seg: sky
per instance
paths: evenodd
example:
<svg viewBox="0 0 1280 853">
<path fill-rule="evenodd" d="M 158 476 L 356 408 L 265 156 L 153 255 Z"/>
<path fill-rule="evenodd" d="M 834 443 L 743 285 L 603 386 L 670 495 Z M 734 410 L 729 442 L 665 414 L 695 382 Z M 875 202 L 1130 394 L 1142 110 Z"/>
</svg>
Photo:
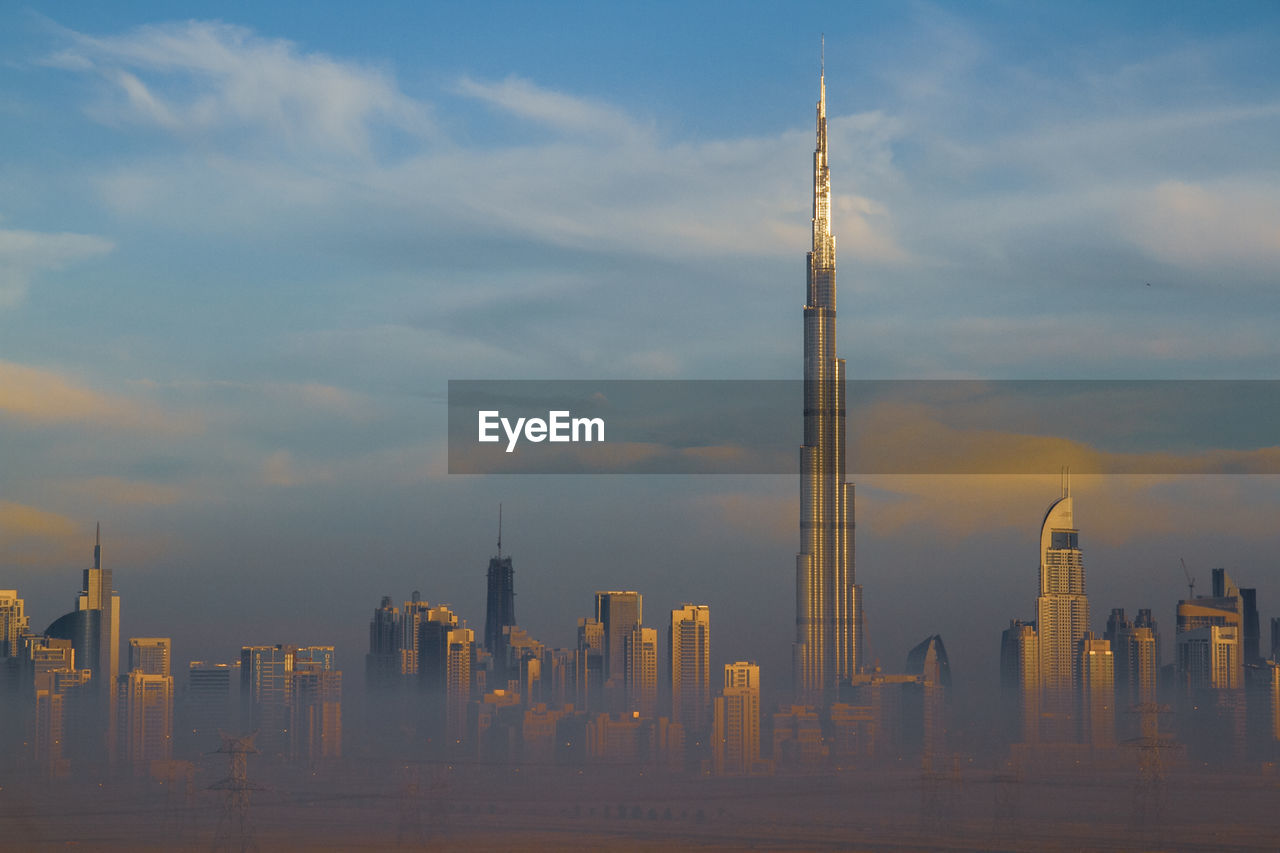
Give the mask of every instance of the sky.
<svg viewBox="0 0 1280 853">
<path fill-rule="evenodd" d="M 360 671 L 370 615 L 382 595 L 446 602 L 481 628 L 486 560 L 494 552 L 498 502 L 505 504 L 504 549 L 515 558 L 518 621 L 550 646 L 567 646 L 596 589 L 636 588 L 645 594 L 647 625 L 684 600 L 712 605 L 714 662 L 759 659 L 766 687 L 788 683 L 799 489 L 795 477 L 448 476 L 444 401 L 448 379 L 779 379 L 799 377 L 819 42 L 824 37 L 840 297 L 839 348 L 854 379 L 1277 379 L 1280 305 L 1280 8 L 1273 4 L 1010 3 L 514 4 L 308 3 L 8 3 L 0 22 L 0 586 L 19 588 L 38 630 L 71 607 L 99 520 L 129 636 L 173 636 L 176 659 L 231 659 L 243 643 L 335 643 L 344 669 Z M 1058 492 L 1058 477 L 876 477 L 859 481 L 857 575 L 866 595 L 871 656 L 893 670 L 920 638 L 941 632 L 959 682 L 994 684 L 1000 629 L 1034 612 L 1039 521 Z M 1185 559 L 1206 590 L 1212 565 L 1257 588 L 1264 615 L 1280 612 L 1274 477 L 1080 477 L 1074 492 L 1097 630 L 1111 607 L 1153 607 L 1170 632 Z"/>
</svg>

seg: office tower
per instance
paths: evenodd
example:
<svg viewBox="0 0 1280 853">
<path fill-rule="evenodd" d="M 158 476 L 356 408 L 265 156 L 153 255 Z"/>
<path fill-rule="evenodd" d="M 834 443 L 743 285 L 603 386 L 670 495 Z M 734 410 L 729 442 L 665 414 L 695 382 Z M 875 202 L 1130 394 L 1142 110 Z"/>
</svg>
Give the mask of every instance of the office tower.
<svg viewBox="0 0 1280 853">
<path fill-rule="evenodd" d="M 447 647 L 445 681 L 446 705 L 446 734 L 449 740 L 458 743 L 465 736 L 468 703 L 471 697 L 471 662 L 473 657 L 474 631 L 464 628 L 453 628 L 448 631 L 446 638 Z"/>
<path fill-rule="evenodd" d="M 1002 690 L 1005 700 L 1006 729 L 1011 732 L 1017 730 L 1023 743 L 1033 743 L 1039 741 L 1041 687 L 1039 638 L 1034 624 L 1011 619 L 1010 627 L 1002 633 L 1001 658 Z"/>
<path fill-rule="evenodd" d="M 672 709 L 671 718 L 683 726 L 686 737 L 696 739 L 708 730 L 711 707 L 710 678 L 710 627 L 709 606 L 684 604 L 672 611 L 668 638 Z"/>
<path fill-rule="evenodd" d="M 1280 617 L 1272 617 L 1270 624 L 1271 628 L 1271 660 L 1280 661 Z"/>
<path fill-rule="evenodd" d="M 366 656 L 365 668 L 366 686 L 372 690 L 384 690 L 399 684 L 402 668 L 400 649 L 401 631 L 400 610 L 393 605 L 391 596 L 384 596 L 379 607 L 375 610 L 370 625 L 369 651 Z"/>
<path fill-rule="evenodd" d="M 716 774 L 748 774 L 760 756 L 760 711 L 759 666 L 750 662 L 740 661 L 725 666 L 723 693 L 714 700 L 712 741 L 713 769 Z"/>
<path fill-rule="evenodd" d="M 149 672 L 142 669 L 132 669 L 122 680 L 126 736 L 123 740 L 124 753 L 128 761 L 137 764 L 170 760 L 172 753 L 173 717 L 173 680 L 171 675 Z"/>
<path fill-rule="evenodd" d="M 1103 636 L 1111 645 L 1114 664 L 1114 679 L 1117 696 L 1125 699 L 1121 704 L 1128 705 L 1127 699 L 1129 692 L 1129 643 L 1133 625 L 1126 617 L 1123 608 L 1113 608 L 1108 618 Z"/>
<path fill-rule="evenodd" d="M 1241 688 L 1243 670 L 1241 665 L 1240 628 L 1234 624 L 1209 624 L 1186 631 L 1179 632 L 1176 639 L 1179 676 L 1185 686 L 1194 689 L 1234 690 Z"/>
<path fill-rule="evenodd" d="M 315 693 L 323 688 L 316 687 L 316 673 L 336 672 L 333 646 L 275 646 L 244 646 L 241 655 L 241 676 L 242 730 L 260 732 L 256 744 L 263 753 L 285 757 L 317 759 L 323 756 L 310 751 L 314 730 L 308 730 L 305 725 Z M 296 677 L 307 673 L 308 678 Z M 340 680 L 336 681 L 340 693 Z M 328 682 L 331 690 L 333 679 Z"/>
<path fill-rule="evenodd" d="M 502 557 L 501 546 L 501 505 L 497 546 L 497 555 L 490 559 L 487 575 L 487 601 L 484 634 L 484 648 L 497 659 L 501 660 L 500 648 L 503 638 L 503 628 L 517 625 L 514 613 L 514 576 L 511 557 Z"/>
<path fill-rule="evenodd" d="M 656 717 L 657 706 L 658 668 L 657 630 L 637 625 L 626 638 L 625 649 L 625 682 L 628 710 L 639 713 L 641 717 Z"/>
<path fill-rule="evenodd" d="M 945 753 L 946 736 L 949 726 L 949 695 L 952 682 L 949 660 L 941 635 L 931 635 L 908 651 L 904 673 L 917 679 L 902 684 L 902 743 L 918 750 L 929 762 Z"/>
<path fill-rule="evenodd" d="M 1115 709 L 1114 660 L 1111 644 L 1108 640 L 1096 636 L 1087 630 L 1079 645 L 1080 662 L 1079 666 L 1081 690 L 1082 741 L 1096 747 L 1105 747 L 1115 745 Z"/>
<path fill-rule="evenodd" d="M 575 705 L 579 711 L 598 711 L 603 709 L 604 654 L 604 626 L 597 618 L 582 618 L 578 620 L 575 665 Z"/>
<path fill-rule="evenodd" d="M 834 699 L 839 685 L 858 671 L 862 640 L 861 590 L 854 582 L 854 488 L 845 478 L 845 361 L 836 355 L 836 249 L 831 227 L 831 194 L 828 162 L 825 81 L 824 72 L 820 78 L 813 171 L 812 247 L 807 257 L 807 294 L 804 310 L 804 442 L 800 455 L 800 549 L 796 561 L 796 640 L 793 650 L 794 687 L 799 700 L 821 705 Z"/>
<path fill-rule="evenodd" d="M 298 660 L 292 678 L 291 757 L 313 762 L 324 759 L 341 757 L 342 731 L 341 699 L 342 671 L 327 669 L 323 659 Z"/>
<path fill-rule="evenodd" d="M 189 664 L 187 684 L 183 702 L 183 736 L 186 744 L 183 750 L 191 754 L 202 754 L 216 748 L 219 744 L 219 731 L 235 732 L 232 717 L 232 675 L 239 665 L 193 661 Z"/>
<path fill-rule="evenodd" d="M 400 658 L 400 671 L 402 675 L 418 675 L 418 644 L 421 625 L 427 620 L 431 608 L 428 602 L 422 600 L 419 592 L 415 590 L 409 601 L 404 602 L 400 626 L 399 650 Z"/>
<path fill-rule="evenodd" d="M 28 618 L 25 613 L 25 601 L 18 597 L 18 590 L 0 590 L 0 659 L 17 658 L 21 652 L 20 637 L 29 630 Z"/>
<path fill-rule="evenodd" d="M 1241 588 L 1239 592 L 1241 600 L 1242 620 L 1242 662 L 1244 666 L 1258 666 L 1263 660 L 1260 648 L 1260 620 L 1256 600 L 1256 588 Z"/>
<path fill-rule="evenodd" d="M 1040 592 L 1037 602 L 1036 626 L 1040 657 L 1041 711 L 1045 737 L 1052 742 L 1074 740 L 1075 728 L 1070 719 L 1075 711 L 1077 688 L 1080 683 L 1080 643 L 1090 625 L 1089 603 L 1085 591 L 1085 574 L 1074 521 L 1073 500 L 1067 479 L 1060 498 L 1050 505 L 1042 524 L 1040 540 Z"/>
<path fill-rule="evenodd" d="M 89 664 L 99 682 L 98 689 L 113 690 L 119 674 L 119 595 L 114 591 L 112 570 L 102 568 L 100 524 L 96 527 L 93 568 L 83 571 L 83 588 L 77 600 L 77 611 L 100 611 L 98 630 L 99 634 L 97 645 L 101 659 Z"/>
<path fill-rule="evenodd" d="M 598 591 L 595 595 L 596 619 L 603 627 L 603 653 L 604 677 L 606 681 L 612 680 L 620 684 L 624 681 L 626 664 L 626 642 L 632 631 L 642 624 L 642 595 L 635 591 Z"/>
<path fill-rule="evenodd" d="M 171 675 L 170 657 L 171 653 L 171 638 L 129 638 L 129 672 L 138 671 L 145 674 L 167 676 Z"/>
</svg>

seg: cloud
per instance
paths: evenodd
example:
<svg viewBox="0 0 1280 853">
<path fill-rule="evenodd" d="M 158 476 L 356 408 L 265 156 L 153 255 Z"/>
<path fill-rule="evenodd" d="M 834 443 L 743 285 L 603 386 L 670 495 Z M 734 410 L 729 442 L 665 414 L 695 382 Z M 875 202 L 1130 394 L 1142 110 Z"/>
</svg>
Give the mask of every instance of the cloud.
<svg viewBox="0 0 1280 853">
<path fill-rule="evenodd" d="M 59 491 L 74 499 L 84 500 L 101 505 L 169 506 L 189 497 L 187 490 L 177 485 L 157 483 L 114 476 L 101 476 L 68 481 L 55 486 Z"/>
<path fill-rule="evenodd" d="M 47 233 L 25 230 L 0 230 L 0 308 L 11 307 L 19 303 L 25 296 L 34 277 L 43 272 L 60 270 L 74 263 L 111 252 L 114 248 L 114 242 L 98 236 L 72 233 Z"/>
<path fill-rule="evenodd" d="M 368 154 L 371 146 L 370 125 L 377 122 L 420 136 L 431 132 L 426 106 L 404 95 L 385 71 L 299 50 L 290 40 L 261 38 L 246 28 L 217 22 L 189 21 L 139 27 L 120 35 L 98 37 L 71 32 L 72 44 L 48 59 L 49 64 L 72 71 L 97 71 L 110 85 L 115 97 L 94 106 L 91 114 L 108 123 L 136 122 L 191 136 L 238 128 L 254 128 L 296 146 L 355 154 Z"/>
<path fill-rule="evenodd" d="M 1140 245 L 1157 258 L 1206 271 L 1218 271 L 1245 263 L 1274 270 L 1280 263 L 1280 186 L 1274 182 L 1229 180 L 1206 183 L 1168 180 L 1161 182 L 1135 199 L 1128 211 L 1129 232 Z"/>
<path fill-rule="evenodd" d="M 287 488 L 326 482 L 332 480 L 332 473 L 328 468 L 318 465 L 300 465 L 296 463 L 291 452 L 283 450 L 270 453 L 263 462 L 260 471 L 262 483 L 269 486 Z"/>
<path fill-rule="evenodd" d="M 162 433 L 184 433 L 199 429 L 198 421 L 188 416 L 170 414 L 147 402 L 104 393 L 85 387 L 70 377 L 54 371 L 0 360 L 0 418 L 31 426 L 66 424 Z"/>
<path fill-rule="evenodd" d="M 62 515 L 34 507 L 7 501 L 0 501 L 0 549 L 5 563 L 12 565 L 64 565 L 74 558 L 74 552 L 67 541 L 84 533 L 82 526 Z"/>
<path fill-rule="evenodd" d="M 510 76 L 500 82 L 482 82 L 465 76 L 457 83 L 457 90 L 460 94 L 481 100 L 505 112 L 576 135 L 600 135 L 616 137 L 623 141 L 630 141 L 651 134 L 651 128 L 644 127 L 624 112 L 608 104 L 547 89 L 518 76 Z"/>
</svg>

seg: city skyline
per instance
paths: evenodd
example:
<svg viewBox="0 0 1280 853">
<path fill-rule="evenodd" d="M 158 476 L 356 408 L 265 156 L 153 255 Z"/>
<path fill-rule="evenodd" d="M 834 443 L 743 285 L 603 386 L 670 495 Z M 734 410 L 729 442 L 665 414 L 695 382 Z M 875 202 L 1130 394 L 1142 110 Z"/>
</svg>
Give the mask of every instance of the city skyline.
<svg viewBox="0 0 1280 853">
<path fill-rule="evenodd" d="M 222 626 L 237 622 L 246 642 L 333 642 L 358 661 L 368 604 L 338 594 L 349 571 L 382 573 L 381 591 L 420 589 L 479 624 L 482 597 L 469 568 L 490 539 L 491 506 L 515 500 L 529 632 L 566 647 L 584 604 L 548 592 L 553 577 L 574 589 L 640 588 L 658 614 L 687 601 L 709 602 L 720 617 L 711 670 L 743 657 L 761 662 L 766 695 L 786 690 L 790 614 L 769 604 L 793 597 L 795 490 L 790 478 L 536 483 L 443 476 L 430 389 L 464 367 L 504 375 L 725 375 L 795 376 L 795 254 L 803 243 L 810 126 L 797 108 L 819 64 L 810 32 L 775 50 L 780 83 L 743 86 L 773 105 L 749 117 L 723 74 L 747 74 L 740 57 L 653 95 L 668 69 L 650 68 L 626 46 L 602 76 L 570 74 L 520 50 L 423 66 L 390 49 L 266 19 L 172 24 L 142 8 L 121 20 L 14 18 L 20 61 L 6 70 L 6 91 L 41 150 L 12 141 L 13 164 L 64 177 L 37 198 L 15 172 L 5 172 L 1 381 L 6 490 L 0 512 L 0 563 L 42 625 L 64 612 L 60 569 L 78 570 L 89 519 L 105 517 L 138 635 L 175 635 L 178 658 L 229 659 Z M 823 22 L 842 109 L 831 117 L 835 223 L 859 309 L 841 320 L 857 375 L 1268 375 L 1274 359 L 1266 333 L 1270 183 L 1273 92 L 1257 37 L 1270 13 L 1249 9 L 1210 26 L 1192 16 L 1172 18 L 1172 32 L 1110 17 L 1118 46 L 1048 34 L 1066 11 L 1021 18 L 1035 42 L 1076 60 L 1060 73 L 1029 57 L 988 13 L 870 11 L 897 41 L 935 58 L 909 79 L 918 53 L 888 56 L 860 20 Z M 881 477 L 862 482 L 860 561 L 875 607 L 866 662 L 890 667 L 927 632 L 944 635 L 964 685 L 994 685 L 988 626 L 1027 612 L 1029 517 L 1039 515 L 1048 478 L 914 481 Z M 1181 595 L 1180 555 L 1202 574 L 1219 565 L 1256 577 L 1276 544 L 1267 524 L 1277 500 L 1269 479 L 1078 479 L 1090 541 L 1090 588 L 1102 608 L 1148 606 L 1165 615 Z M 513 158 L 527 169 L 565 177 L 556 150 L 607 151 L 607 207 L 529 187 L 570 224 L 558 231 L 536 216 L 498 218 L 503 249 L 456 262 L 441 233 L 465 242 L 489 230 L 443 229 L 387 187 L 404 174 L 430 184 L 461 141 L 489 144 L 469 168 Z M 321 217 L 321 201 L 278 212 L 279 250 L 254 241 L 240 223 L 247 178 L 265 169 L 295 179 L 296 198 L 350 201 L 336 186 L 364 188 L 363 210 L 400 253 L 391 265 L 376 248 Z M 272 58 L 277 91 L 311 106 L 302 113 L 244 110 L 234 66 L 248 57 Z M 1009 96 L 985 137 L 937 102 L 948 81 Z M 353 86 L 380 109 L 332 114 L 334 134 L 302 82 L 310 70 Z M 941 597 L 905 619 L 910 594 L 955 572 L 986 590 L 963 616 Z M 222 164 L 225 194 L 182 182 L 211 218 L 196 216 L 157 187 L 200 163 Z M 164 625 L 167 605 L 202 585 L 211 624 Z M 695 206 L 651 162 L 701 167 Z M 1117 196 L 1066 193 L 1082 177 L 1113 178 L 1128 168 Z M 1070 316 L 1026 308 L 1048 292 L 1072 294 Z M 314 277 L 312 246 L 353 248 Z M 1152 236 L 1161 223 L 1180 234 L 1197 223 L 1204 237 L 1171 245 Z M 1088 224 L 1098 214 L 1132 222 L 1104 240 Z M 1045 140 L 1074 129 L 1082 144 L 1069 157 Z M 208 305 L 207 328 L 180 322 L 192 300 Z M 441 120 L 442 144 L 416 122 L 428 108 Z M 66 140 L 84 134 L 107 155 L 95 160 Z M 209 254 L 257 259 L 251 268 L 206 263 Z M 698 213 L 655 232 L 666 208 Z M 514 172 L 480 172 L 500 186 L 522 187 Z M 1144 200 L 1170 221 L 1128 216 Z M 1043 91 L 1075 94 L 1058 107 L 1036 98 Z M 1255 230 L 1226 215 L 1237 209 L 1257 218 Z M 1093 262 L 1061 263 L 1065 245 Z M 643 337 L 610 314 L 636 316 Z M 636 202 L 641 182 L 662 201 Z M 487 38 L 513 40 L 501 21 Z M 489 228 L 493 211 L 468 207 Z M 281 599 L 307 605 L 279 615 Z M 344 626 L 330 637 L 315 622 Z"/>
</svg>

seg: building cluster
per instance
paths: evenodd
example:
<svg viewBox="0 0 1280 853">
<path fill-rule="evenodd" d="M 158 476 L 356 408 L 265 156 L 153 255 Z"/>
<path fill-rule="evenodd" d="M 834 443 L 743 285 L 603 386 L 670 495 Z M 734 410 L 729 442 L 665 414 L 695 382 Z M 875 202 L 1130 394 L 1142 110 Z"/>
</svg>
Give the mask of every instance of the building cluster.
<svg viewBox="0 0 1280 853">
<path fill-rule="evenodd" d="M 593 615 L 579 619 L 573 648 L 549 648 L 515 623 L 513 562 L 500 547 L 488 569 L 487 613 L 481 639 L 446 605 L 431 606 L 416 593 L 399 608 L 385 596 L 370 622 L 370 649 L 366 659 L 367 685 L 379 709 L 378 732 L 407 732 L 426 754 L 487 762 L 636 764 L 673 768 L 703 765 L 740 773 L 756 771 L 760 753 L 759 670 L 755 664 L 740 661 L 725 668 L 723 692 L 713 697 L 710 658 L 710 611 L 706 605 L 686 604 L 672 611 L 666 625 L 665 657 L 660 652 L 659 630 L 643 624 L 643 596 L 635 590 L 597 591 Z"/>
<path fill-rule="evenodd" d="M 1042 523 L 1040 541 L 1040 588 L 1034 621 L 1012 620 L 1001 641 L 1001 672 L 1007 727 L 1019 755 L 1034 759 L 1066 756 L 1077 760 L 1084 749 L 1096 758 L 1118 758 L 1120 745 L 1170 750 L 1177 757 L 1190 747 L 1196 759 L 1239 759 L 1258 747 L 1280 757 L 1280 618 L 1272 619 L 1270 657 L 1263 657 L 1256 589 L 1239 587 L 1224 568 L 1213 569 L 1211 595 L 1196 596 L 1190 575 L 1190 596 L 1177 603 L 1173 663 L 1161 664 L 1161 636 L 1151 609 L 1141 609 L 1131 622 L 1122 608 L 1112 609 L 1101 637 L 1092 632 L 1083 558 L 1074 521 L 1074 501 L 1067 478 L 1061 496 L 1051 504 Z"/>
<path fill-rule="evenodd" d="M 121 631 L 120 597 L 114 588 L 112 569 L 103 568 L 100 529 L 94 547 L 93 567 L 85 570 L 75 609 L 53 621 L 42 633 L 32 630 L 25 603 L 16 590 L 0 590 L 0 766 L 3 771 L 31 772 L 46 778 L 59 778 L 80 770 L 124 770 L 172 778 L 174 759 L 192 759 L 218 746 L 220 731 L 259 731 L 262 752 L 292 759 L 318 760 L 341 755 L 341 673 L 335 669 L 333 647 L 246 646 L 235 665 L 191 662 L 184 697 L 176 697 L 169 637 L 132 637 L 127 640 L 127 669 L 120 670 Z M 233 696 L 238 692 L 241 702 L 237 716 Z"/>
</svg>

